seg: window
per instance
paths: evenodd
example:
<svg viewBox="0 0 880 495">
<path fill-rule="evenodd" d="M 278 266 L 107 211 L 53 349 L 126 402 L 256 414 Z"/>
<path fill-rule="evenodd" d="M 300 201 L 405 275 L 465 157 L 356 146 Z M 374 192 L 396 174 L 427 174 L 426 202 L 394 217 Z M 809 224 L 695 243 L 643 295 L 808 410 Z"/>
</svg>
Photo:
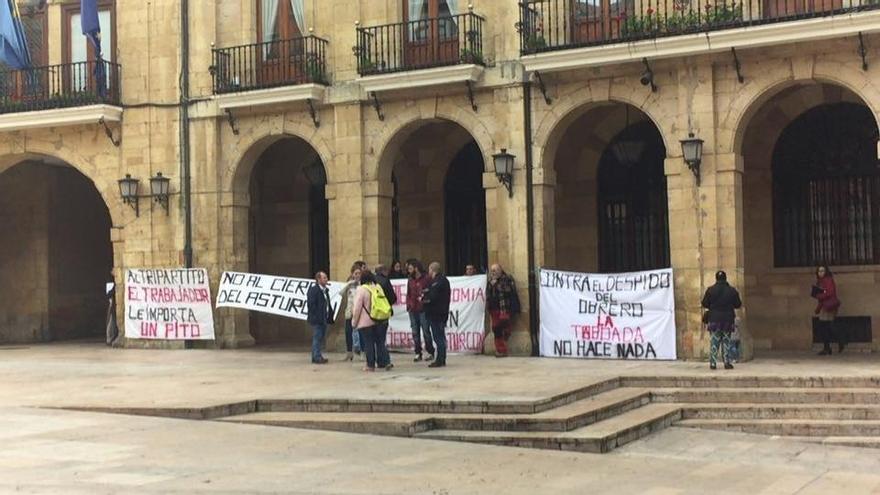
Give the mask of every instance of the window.
<svg viewBox="0 0 880 495">
<path fill-rule="evenodd" d="M 774 149 L 773 160 L 774 255 L 776 267 L 815 266 L 821 264 L 843 265 L 880 264 L 880 163 L 877 158 L 878 131 L 876 121 L 867 106 L 851 103 L 837 103 L 818 106 L 802 114 L 784 129 Z"/>
<path fill-rule="evenodd" d="M 94 83 L 95 65 L 97 54 L 93 46 L 82 33 L 80 8 L 78 3 L 65 6 L 64 11 L 65 24 L 63 29 L 65 49 L 63 55 L 65 63 L 71 64 L 65 82 L 69 89 L 75 91 L 85 91 L 92 88 Z M 101 48 L 103 61 L 112 62 L 115 58 L 116 47 L 115 30 L 115 9 L 113 1 L 98 1 L 98 14 L 101 31 Z M 105 84 L 114 85 L 115 74 L 111 73 L 104 76 Z"/>
<path fill-rule="evenodd" d="M 297 38 L 302 36 L 305 28 L 304 0 L 258 0 L 258 28 L 259 42 L 264 43 L 275 42 Z M 266 47 L 266 58 L 277 58 L 279 51 L 278 44 L 273 44 Z"/>
<path fill-rule="evenodd" d="M 442 40 L 457 38 L 458 30 L 454 16 L 460 13 L 457 0 L 404 0 L 404 6 L 405 16 L 409 25 L 410 41 L 427 41 L 432 38 L 431 19 L 437 19 L 437 37 Z"/>
</svg>

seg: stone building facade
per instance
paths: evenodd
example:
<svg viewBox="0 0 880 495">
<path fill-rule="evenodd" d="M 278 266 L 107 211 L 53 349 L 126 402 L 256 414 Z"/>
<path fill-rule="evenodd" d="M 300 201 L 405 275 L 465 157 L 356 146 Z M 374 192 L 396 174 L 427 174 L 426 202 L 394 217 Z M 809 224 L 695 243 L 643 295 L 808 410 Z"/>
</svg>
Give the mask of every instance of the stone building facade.
<svg viewBox="0 0 880 495">
<path fill-rule="evenodd" d="M 475 0 L 472 5 L 442 0 L 245 0 L 225 1 L 189 0 L 189 157 L 193 266 L 207 268 L 215 284 L 224 269 L 305 277 L 318 268 L 329 268 L 332 279 L 344 280 L 354 259 L 381 264 L 412 257 L 443 262 L 455 274 L 468 262 L 484 266 L 499 261 L 518 281 L 525 312 L 517 320 L 511 348 L 521 355 L 531 351 L 529 274 L 541 266 L 589 272 L 668 267 L 674 268 L 679 356 L 703 358 L 709 345 L 700 324 L 700 296 L 721 268 L 744 295 L 748 349 L 801 350 L 812 347 L 810 286 L 816 264 L 831 263 L 858 349 L 880 349 L 880 186 L 877 141 L 880 12 L 867 3 L 747 2 L 731 11 L 722 3 L 668 2 L 669 7 L 574 0 Z M 70 66 L 85 63 L 85 83 L 46 79 L 39 95 L 24 96 L 22 79 L 7 71 L 0 138 L 0 342 L 29 342 L 102 334 L 104 312 L 103 283 L 131 268 L 183 266 L 187 236 L 180 124 L 181 1 L 103 1 L 105 59 L 110 61 L 111 96 L 94 91 L 94 54 L 76 48 L 76 1 L 51 0 L 23 5 L 23 13 L 45 24 L 45 74 L 77 74 Z M 309 333 L 299 322 L 224 309 L 215 313 L 218 349 L 281 342 L 305 343 Z M 141 180 L 142 193 L 157 171 L 172 179 L 168 210 L 145 197 L 137 211 L 121 199 L 117 181 L 128 174 Z M 492 156 L 504 149 L 516 156 L 510 192 L 496 177 Z M 681 141 L 691 134 L 704 141 L 698 178 L 683 160 Z M 60 103 L 54 96 L 91 90 L 91 99 Z M 43 98 L 45 105 L 20 106 Z M 530 219 L 534 246 L 529 253 Z M 338 330 L 329 345 L 339 346 Z"/>
</svg>

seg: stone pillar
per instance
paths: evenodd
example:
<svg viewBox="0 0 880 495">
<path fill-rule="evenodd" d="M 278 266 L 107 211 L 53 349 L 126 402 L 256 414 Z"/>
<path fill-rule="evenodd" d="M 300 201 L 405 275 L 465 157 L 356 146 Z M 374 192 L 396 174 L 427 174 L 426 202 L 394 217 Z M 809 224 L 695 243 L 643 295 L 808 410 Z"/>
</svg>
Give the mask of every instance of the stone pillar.
<svg viewBox="0 0 880 495">
<path fill-rule="evenodd" d="M 228 230 L 222 231 L 220 244 L 222 251 L 221 259 L 224 260 L 224 270 L 245 272 L 249 272 L 249 219 L 250 199 L 247 193 L 226 192 L 221 194 L 220 207 L 220 217 L 221 225 L 226 225 Z M 216 345 L 221 348 L 235 348 L 253 346 L 256 342 L 250 332 L 250 315 L 248 311 L 230 308 L 218 308 L 215 312 L 215 325 Z"/>
</svg>

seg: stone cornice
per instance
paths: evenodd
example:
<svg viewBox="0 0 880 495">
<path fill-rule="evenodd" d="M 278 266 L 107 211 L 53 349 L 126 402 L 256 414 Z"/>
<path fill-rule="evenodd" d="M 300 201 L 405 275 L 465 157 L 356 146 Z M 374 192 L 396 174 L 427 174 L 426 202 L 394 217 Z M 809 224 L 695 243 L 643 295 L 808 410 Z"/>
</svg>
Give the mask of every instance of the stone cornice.
<svg viewBox="0 0 880 495">
<path fill-rule="evenodd" d="M 122 107 L 102 104 L 77 107 L 13 113 L 0 115 L 0 132 L 4 132 L 38 128 L 44 128 L 88 124 L 98 124 L 101 119 L 107 122 L 119 122 L 122 118 L 123 111 Z"/>
<path fill-rule="evenodd" d="M 323 85 L 315 84 L 303 84 L 260 90 L 244 91 L 236 93 L 224 94 L 213 96 L 220 110 L 233 109 L 248 107 L 260 107 L 312 100 L 316 103 L 323 102 L 326 89 Z"/>
<path fill-rule="evenodd" d="M 474 64 L 452 66 L 410 71 L 388 74 L 362 77 L 356 80 L 365 93 L 412 89 L 429 86 L 436 86 L 449 84 L 462 83 L 467 81 L 476 82 L 480 80 L 484 71 L 484 67 Z"/>
</svg>

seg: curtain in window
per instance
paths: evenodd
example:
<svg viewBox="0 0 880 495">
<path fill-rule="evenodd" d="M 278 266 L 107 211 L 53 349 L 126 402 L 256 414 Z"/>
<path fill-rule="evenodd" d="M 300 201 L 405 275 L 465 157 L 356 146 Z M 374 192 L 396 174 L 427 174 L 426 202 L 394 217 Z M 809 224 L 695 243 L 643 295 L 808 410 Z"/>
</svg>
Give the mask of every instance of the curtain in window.
<svg viewBox="0 0 880 495">
<path fill-rule="evenodd" d="M 290 0 L 292 12 L 296 23 L 299 30 L 302 35 L 306 37 L 307 33 L 305 23 L 304 4 L 304 0 Z"/>
<path fill-rule="evenodd" d="M 409 0 L 408 8 L 409 34 L 412 41 L 423 40 L 427 38 L 429 26 L 427 20 L 429 13 L 429 8 L 428 4 L 429 0 Z"/>
<path fill-rule="evenodd" d="M 449 14 L 453 16 L 458 14 L 461 13 L 458 9 L 458 0 L 446 0 L 446 3 L 448 7 L 449 13 Z"/>
<path fill-rule="evenodd" d="M 277 27 L 278 5 L 278 0 L 262 0 L 261 10 L 262 18 L 262 41 L 265 42 L 273 41 L 276 37 Z"/>
</svg>

